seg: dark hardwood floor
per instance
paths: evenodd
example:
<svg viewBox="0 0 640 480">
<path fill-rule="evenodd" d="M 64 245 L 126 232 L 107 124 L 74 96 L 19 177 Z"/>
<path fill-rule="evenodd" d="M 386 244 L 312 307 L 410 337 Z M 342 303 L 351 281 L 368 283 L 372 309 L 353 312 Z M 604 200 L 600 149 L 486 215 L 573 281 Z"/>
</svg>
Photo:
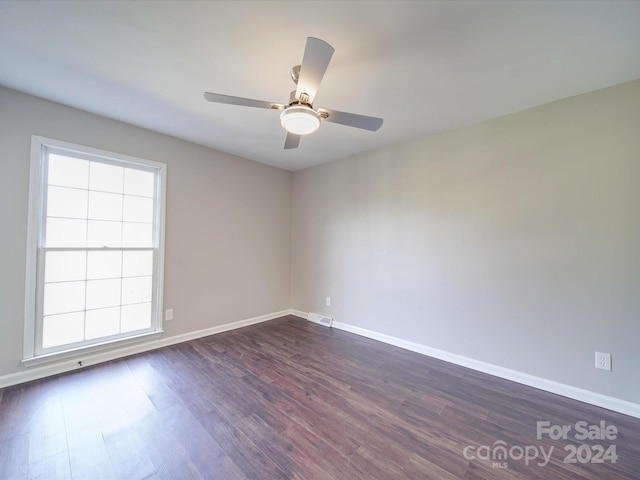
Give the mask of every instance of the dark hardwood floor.
<svg viewBox="0 0 640 480">
<path fill-rule="evenodd" d="M 287 317 L 46 379 L 0 390 L 0 479 L 292 479 L 511 479 L 515 478 L 588 479 L 640 479 L 640 420 L 486 375 L 348 333 L 315 325 L 294 317 Z M 617 429 L 616 438 L 593 440 L 580 440 L 582 421 L 589 426 L 611 425 Z M 552 434 L 564 424 L 571 426 L 566 439 L 553 440 L 546 433 L 537 438 L 537 421 L 548 421 Z"/>
</svg>

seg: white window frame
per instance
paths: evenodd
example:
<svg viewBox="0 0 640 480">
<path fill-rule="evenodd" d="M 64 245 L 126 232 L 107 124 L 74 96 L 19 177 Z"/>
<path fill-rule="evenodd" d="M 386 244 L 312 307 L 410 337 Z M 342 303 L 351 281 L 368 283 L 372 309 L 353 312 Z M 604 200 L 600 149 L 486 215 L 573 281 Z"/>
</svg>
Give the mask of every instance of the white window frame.
<svg viewBox="0 0 640 480">
<path fill-rule="evenodd" d="M 111 347 L 142 341 L 147 341 L 160 336 L 163 332 L 162 325 L 164 270 L 165 209 L 166 205 L 166 164 L 35 135 L 31 135 L 31 151 L 25 286 L 23 365 L 29 366 L 99 351 Z M 140 167 L 156 172 L 155 194 L 158 198 L 155 210 L 153 241 L 154 259 L 151 329 L 141 332 L 134 332 L 130 335 L 94 341 L 84 341 L 71 347 L 42 350 L 42 298 L 40 277 L 44 268 L 38 260 L 42 251 L 43 226 L 46 213 L 45 196 L 46 189 L 45 154 L 47 150 L 63 153 L 67 152 L 72 156 L 86 160 L 96 160 L 101 162 L 133 167 Z"/>
</svg>

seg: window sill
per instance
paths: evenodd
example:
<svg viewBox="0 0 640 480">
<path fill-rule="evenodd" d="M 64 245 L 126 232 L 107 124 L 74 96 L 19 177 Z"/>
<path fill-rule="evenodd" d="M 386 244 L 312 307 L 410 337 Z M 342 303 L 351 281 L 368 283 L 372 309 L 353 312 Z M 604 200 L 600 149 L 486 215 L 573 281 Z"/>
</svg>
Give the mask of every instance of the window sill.
<svg viewBox="0 0 640 480">
<path fill-rule="evenodd" d="M 91 355 L 111 349 L 119 347 L 156 339 L 160 337 L 165 332 L 162 330 L 146 333 L 122 339 L 119 339 L 92 345 L 78 348 L 39 355 L 22 359 L 23 366 L 30 367 L 81 356 Z"/>
</svg>

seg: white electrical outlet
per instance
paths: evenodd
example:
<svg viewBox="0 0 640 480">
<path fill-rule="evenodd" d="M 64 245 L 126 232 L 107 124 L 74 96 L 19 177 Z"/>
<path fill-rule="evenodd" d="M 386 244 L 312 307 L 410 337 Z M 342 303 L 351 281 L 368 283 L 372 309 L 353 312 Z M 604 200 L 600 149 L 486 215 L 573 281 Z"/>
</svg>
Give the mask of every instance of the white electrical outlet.
<svg viewBox="0 0 640 480">
<path fill-rule="evenodd" d="M 612 370 L 611 363 L 611 354 L 599 352 L 595 352 L 595 367 L 599 369 L 610 371 Z"/>
<path fill-rule="evenodd" d="M 326 299 L 326 306 L 331 306 L 331 298 L 327 296 Z"/>
<path fill-rule="evenodd" d="M 165 311 L 165 321 L 172 321 L 174 318 L 174 310 L 172 309 L 168 309 L 166 310 Z"/>
</svg>

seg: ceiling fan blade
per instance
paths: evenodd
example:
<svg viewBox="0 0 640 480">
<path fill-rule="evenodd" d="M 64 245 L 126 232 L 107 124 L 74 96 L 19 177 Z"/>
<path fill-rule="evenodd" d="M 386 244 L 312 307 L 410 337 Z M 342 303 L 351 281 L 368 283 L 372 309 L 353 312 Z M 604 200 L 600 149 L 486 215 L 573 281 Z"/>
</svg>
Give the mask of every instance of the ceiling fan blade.
<svg viewBox="0 0 640 480">
<path fill-rule="evenodd" d="M 263 101 L 245 98 L 206 92 L 204 94 L 204 98 L 211 102 L 251 107 L 282 110 L 285 106 L 285 105 L 277 103 Z"/>
<path fill-rule="evenodd" d="M 298 147 L 300 140 L 300 135 L 296 135 L 288 132 L 286 138 L 285 142 L 284 149 L 293 149 Z"/>
<path fill-rule="evenodd" d="M 383 119 L 381 118 L 367 116 L 326 109 L 317 109 L 318 113 L 329 115 L 323 120 L 330 122 L 372 131 L 376 131 L 383 125 Z"/>
<path fill-rule="evenodd" d="M 300 99 L 301 94 L 305 94 L 309 96 L 308 103 L 312 104 L 316 95 L 319 86 L 334 52 L 334 48 L 330 45 L 322 40 L 312 37 L 308 37 L 302 62 L 296 90 L 296 98 Z"/>
</svg>

